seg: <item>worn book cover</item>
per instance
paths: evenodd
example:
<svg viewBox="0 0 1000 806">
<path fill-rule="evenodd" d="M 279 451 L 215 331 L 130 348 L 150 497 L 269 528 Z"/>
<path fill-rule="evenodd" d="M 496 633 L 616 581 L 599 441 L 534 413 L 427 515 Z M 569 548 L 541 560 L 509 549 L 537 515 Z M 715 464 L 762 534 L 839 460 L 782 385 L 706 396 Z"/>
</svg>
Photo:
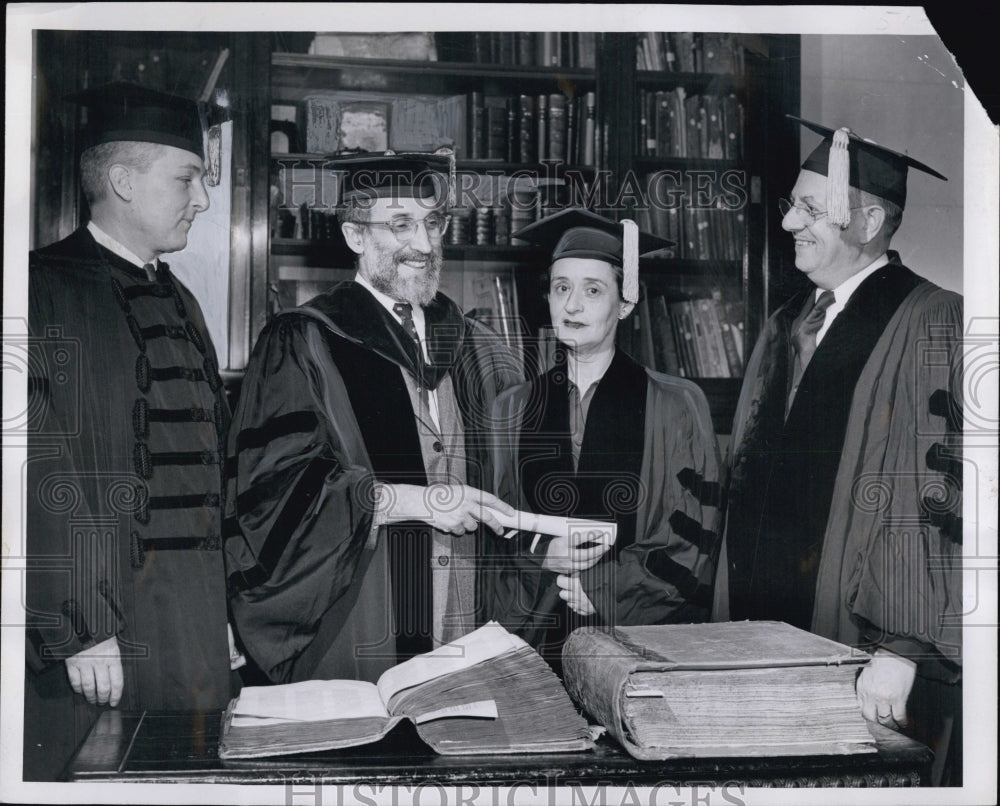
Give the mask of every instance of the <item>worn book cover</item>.
<svg viewBox="0 0 1000 806">
<path fill-rule="evenodd" d="M 854 683 L 858 669 L 870 659 L 867 654 L 780 622 L 730 622 L 707 624 L 621 627 L 611 631 L 583 627 L 570 635 L 563 648 L 564 683 L 574 700 L 602 725 L 607 728 L 632 756 L 642 759 L 694 757 L 836 755 L 875 751 L 874 741 L 855 698 Z"/>
</svg>

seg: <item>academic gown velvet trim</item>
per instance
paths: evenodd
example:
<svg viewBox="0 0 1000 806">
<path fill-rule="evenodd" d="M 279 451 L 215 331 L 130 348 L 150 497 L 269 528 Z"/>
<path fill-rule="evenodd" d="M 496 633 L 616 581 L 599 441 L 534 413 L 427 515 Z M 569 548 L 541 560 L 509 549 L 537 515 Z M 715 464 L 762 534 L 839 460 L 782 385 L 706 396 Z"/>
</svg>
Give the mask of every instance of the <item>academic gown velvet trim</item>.
<svg viewBox="0 0 1000 806">
<path fill-rule="evenodd" d="M 604 560 L 581 574 L 581 581 L 603 623 L 621 625 L 707 620 L 709 612 L 711 583 L 717 546 L 720 459 L 705 395 L 693 382 L 647 370 L 646 414 L 640 476 L 644 489 L 637 506 L 635 542 L 623 549 L 615 560 Z M 545 621 L 555 575 L 540 569 L 538 558 L 526 556 L 515 545 L 497 544 L 490 615 L 528 638 L 539 638 L 538 631 Z M 520 427 L 531 393 L 531 381 L 501 393 L 494 408 L 495 434 L 495 492 L 508 503 L 525 506 L 524 492 L 519 490 L 515 465 Z"/>
<path fill-rule="evenodd" d="M 957 565 L 961 555 L 961 368 L 962 298 L 925 280 L 909 293 L 891 319 L 862 370 L 853 399 L 821 555 L 811 631 L 850 645 L 908 645 L 934 649 L 950 663 L 957 663 L 961 620 L 961 576 Z M 770 318 L 751 356 L 737 408 L 727 466 L 733 472 L 768 369 L 763 363 L 794 313 L 795 299 Z M 729 620 L 728 535 L 724 536 L 715 585 L 713 620 Z M 902 595 L 905 585 L 918 594 L 918 600 Z M 890 251 L 891 262 L 900 266 L 898 256 Z M 913 390 L 926 390 L 926 396 L 915 395 Z"/>
</svg>

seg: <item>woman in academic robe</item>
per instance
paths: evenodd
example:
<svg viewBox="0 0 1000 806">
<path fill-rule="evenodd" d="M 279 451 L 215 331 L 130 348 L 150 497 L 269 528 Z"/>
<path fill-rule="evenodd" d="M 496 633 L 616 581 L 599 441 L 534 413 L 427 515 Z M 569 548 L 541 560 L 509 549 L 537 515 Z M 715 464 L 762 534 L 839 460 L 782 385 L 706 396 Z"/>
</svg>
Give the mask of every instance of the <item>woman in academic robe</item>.
<svg viewBox="0 0 1000 806">
<path fill-rule="evenodd" d="M 719 455 L 706 398 L 695 384 L 642 367 L 616 347 L 616 328 L 631 315 L 638 298 L 638 256 L 673 244 L 638 231 L 633 221 L 617 223 L 583 210 L 569 208 L 517 232 L 515 236 L 551 251 L 547 300 L 558 347 L 553 368 L 502 394 L 493 407 L 496 494 L 521 510 L 573 518 L 613 521 L 618 527 L 612 548 L 572 547 L 567 537 L 553 539 L 522 532 L 507 540 L 494 540 L 495 556 L 483 559 L 488 584 L 483 587 L 485 612 L 533 644 L 558 671 L 562 643 L 574 628 L 591 625 L 635 625 L 708 621 L 716 551 L 719 496 Z"/>
</svg>

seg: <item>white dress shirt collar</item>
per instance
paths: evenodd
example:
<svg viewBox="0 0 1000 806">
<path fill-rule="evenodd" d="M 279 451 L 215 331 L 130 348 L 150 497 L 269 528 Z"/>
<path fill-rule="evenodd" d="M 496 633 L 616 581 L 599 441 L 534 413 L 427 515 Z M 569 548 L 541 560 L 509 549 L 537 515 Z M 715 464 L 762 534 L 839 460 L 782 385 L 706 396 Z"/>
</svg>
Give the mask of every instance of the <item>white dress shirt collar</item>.
<svg viewBox="0 0 1000 806">
<path fill-rule="evenodd" d="M 98 243 L 102 246 L 123 259 L 141 269 L 144 269 L 147 263 L 141 259 L 130 250 L 104 231 L 91 220 L 87 225 L 87 229 Z M 153 260 L 148 262 L 156 269 L 158 265 L 158 259 L 154 257 Z M 156 278 L 150 277 L 151 280 Z"/>
<path fill-rule="evenodd" d="M 368 280 L 358 272 L 355 277 L 356 283 L 367 290 L 389 313 L 396 321 L 402 324 L 402 319 L 393 309 L 398 301 L 374 288 Z M 419 339 L 423 360 L 429 364 L 431 363 L 426 339 L 425 318 L 421 305 L 411 306 L 414 323 Z M 433 421 L 435 429 L 440 430 L 438 399 L 436 390 L 432 389 L 428 392 L 428 404 L 430 417 Z"/>
<path fill-rule="evenodd" d="M 399 302 L 373 287 L 371 283 L 358 272 L 355 277 L 355 282 L 371 293 L 375 298 L 393 317 L 396 321 L 402 324 L 402 318 L 394 310 L 394 306 Z M 414 323 L 423 349 L 425 360 L 429 361 L 426 341 L 425 318 L 421 305 L 411 306 Z"/>
<path fill-rule="evenodd" d="M 816 344 L 820 343 L 834 320 L 844 309 L 850 298 L 861 284 L 876 271 L 889 263 L 888 254 L 883 254 L 867 267 L 853 275 L 833 289 L 835 300 L 827 309 L 823 324 L 816 335 Z M 815 292 L 816 300 L 824 290 L 817 288 Z"/>
</svg>

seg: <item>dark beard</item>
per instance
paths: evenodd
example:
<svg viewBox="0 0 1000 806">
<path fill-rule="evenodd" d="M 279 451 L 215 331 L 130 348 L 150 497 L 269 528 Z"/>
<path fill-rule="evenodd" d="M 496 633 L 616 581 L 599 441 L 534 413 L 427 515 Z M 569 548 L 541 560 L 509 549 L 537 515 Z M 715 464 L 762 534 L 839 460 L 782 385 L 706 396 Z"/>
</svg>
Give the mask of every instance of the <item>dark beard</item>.
<svg viewBox="0 0 1000 806">
<path fill-rule="evenodd" d="M 395 299 L 400 299 L 413 305 L 426 306 L 432 301 L 438 290 L 443 261 L 440 250 L 433 250 L 429 255 L 403 250 L 392 255 L 391 260 L 386 266 L 378 266 L 376 271 L 370 273 L 369 280 L 374 288 Z M 402 262 L 411 259 L 427 259 L 427 266 L 424 271 L 405 280 L 400 277 L 399 266 Z"/>
</svg>

